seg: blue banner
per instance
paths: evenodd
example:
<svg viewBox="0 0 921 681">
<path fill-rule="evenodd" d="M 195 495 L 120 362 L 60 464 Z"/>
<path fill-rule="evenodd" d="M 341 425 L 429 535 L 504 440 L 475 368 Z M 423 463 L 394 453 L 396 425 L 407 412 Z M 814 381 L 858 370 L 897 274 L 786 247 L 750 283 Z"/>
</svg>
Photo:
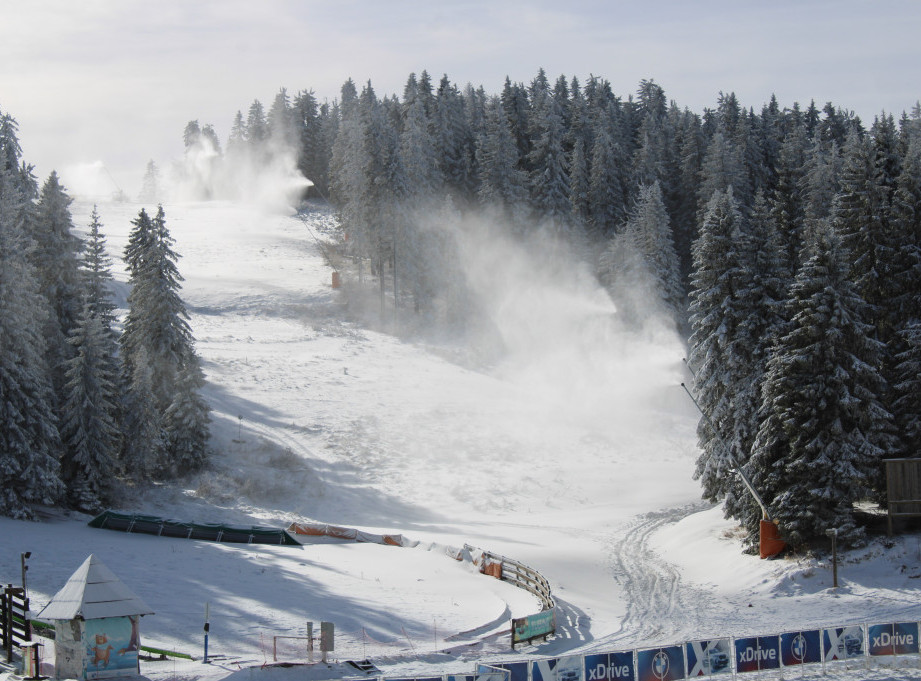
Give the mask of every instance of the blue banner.
<svg viewBox="0 0 921 681">
<path fill-rule="evenodd" d="M 700 676 L 708 676 L 716 674 L 732 672 L 731 662 L 730 639 L 720 639 L 686 642 L 685 651 L 687 663 L 687 674 L 689 678 Z"/>
<path fill-rule="evenodd" d="M 531 661 L 531 681 L 582 681 L 582 658 L 578 656 L 569 656 L 559 658 Z"/>
<path fill-rule="evenodd" d="M 619 652 L 615 653 L 587 655 L 583 657 L 584 675 L 585 681 L 636 681 L 634 665 L 633 652 Z"/>
<path fill-rule="evenodd" d="M 736 672 L 740 673 L 769 669 L 775 669 L 780 667 L 779 636 L 772 636 L 741 638 L 735 639 Z"/>
<path fill-rule="evenodd" d="M 502 662 L 489 665 L 478 665 L 477 670 L 478 675 L 485 673 L 494 672 L 497 670 L 504 670 L 508 672 L 508 681 L 528 681 L 528 672 L 529 662 Z"/>
<path fill-rule="evenodd" d="M 864 629 L 862 625 L 855 626 L 823 629 L 823 646 L 824 658 L 825 662 L 864 656 Z"/>
<path fill-rule="evenodd" d="M 822 659 L 821 647 L 821 633 L 818 629 L 798 632 L 788 632 L 781 635 L 781 661 L 784 666 L 793 666 L 803 664 L 821 663 Z"/>
<path fill-rule="evenodd" d="M 868 626 L 868 654 L 872 656 L 915 654 L 919 652 L 919 646 L 918 639 L 919 631 L 917 622 L 904 622 L 900 623 L 874 625 Z"/>
<path fill-rule="evenodd" d="M 672 646 L 668 647 L 637 651 L 637 681 L 672 681 L 685 678 L 683 646 Z"/>
</svg>

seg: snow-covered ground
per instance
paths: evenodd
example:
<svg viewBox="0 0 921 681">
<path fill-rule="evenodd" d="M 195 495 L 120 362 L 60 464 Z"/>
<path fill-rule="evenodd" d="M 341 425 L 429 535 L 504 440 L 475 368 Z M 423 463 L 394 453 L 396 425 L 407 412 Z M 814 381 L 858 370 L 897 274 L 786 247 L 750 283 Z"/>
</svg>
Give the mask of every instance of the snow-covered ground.
<svg viewBox="0 0 921 681">
<path fill-rule="evenodd" d="M 190 521 L 286 526 L 293 521 L 317 521 L 403 535 L 422 543 L 415 549 L 314 539 L 301 548 L 227 545 L 125 534 L 87 528 L 87 517 L 56 515 L 36 524 L 0 518 L 0 582 L 19 584 L 20 553 L 30 551 L 28 582 L 34 612 L 39 610 L 92 552 L 157 612 L 142 621 L 142 643 L 201 656 L 205 603 L 210 604 L 212 666 L 194 662 L 142 662 L 142 674 L 152 679 L 332 677 L 344 674 L 340 668 L 258 669 L 272 658 L 273 636 L 304 636 L 308 622 L 336 624 L 336 660 L 371 658 L 390 676 L 472 672 L 476 660 L 517 659 L 632 648 L 722 636 L 764 635 L 818 626 L 921 619 L 921 541 L 913 534 L 842 555 L 839 588 L 833 591 L 827 556 L 803 556 L 767 561 L 743 554 L 732 524 L 700 499 L 699 487 L 691 478 L 696 454 L 695 409 L 682 390 L 684 349 L 676 335 L 652 320 L 641 333 L 623 330 L 609 301 L 574 265 L 538 266 L 509 246 L 464 249 L 491 318 L 490 335 L 501 340 L 505 352 L 477 352 L 439 338 L 392 336 L 354 286 L 332 290 L 331 269 L 318 242 L 334 223 L 321 206 L 302 219 L 250 205 L 216 202 L 164 205 L 185 281 L 183 293 L 207 377 L 215 455 L 211 469 L 186 481 L 142 491 L 126 490 L 120 509 Z M 538 611 L 536 598 L 447 557 L 442 548 L 470 543 L 536 567 L 550 581 L 558 606 L 558 636 L 541 645 L 509 650 L 509 619 Z M 124 304 L 124 275 L 119 257 L 139 205 L 101 202 L 99 210 L 120 283 L 119 303 Z M 870 678 L 921 678 L 918 671 L 863 670 Z M 73 205 L 75 224 L 84 229 L 93 204 L 80 200 Z M 845 679 L 852 671 L 828 669 Z"/>
</svg>

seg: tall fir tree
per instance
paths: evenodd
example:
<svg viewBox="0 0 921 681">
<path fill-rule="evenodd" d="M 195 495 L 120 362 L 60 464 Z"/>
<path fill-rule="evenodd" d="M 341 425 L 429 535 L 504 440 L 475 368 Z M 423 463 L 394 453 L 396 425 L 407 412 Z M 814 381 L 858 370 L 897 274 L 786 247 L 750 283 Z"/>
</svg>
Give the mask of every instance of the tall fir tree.
<svg viewBox="0 0 921 681">
<path fill-rule="evenodd" d="M 164 431 L 162 443 L 165 448 L 156 474 L 163 477 L 174 477 L 200 468 L 207 457 L 207 451 L 200 449 L 208 440 L 201 434 L 207 431 L 208 413 L 205 402 L 183 397 L 182 404 L 194 410 L 180 418 L 173 417 L 166 422 L 165 415 L 182 389 L 195 390 L 200 376 L 200 361 L 194 350 L 194 342 L 185 306 L 179 295 L 182 278 L 176 265 L 178 256 L 173 249 L 173 240 L 166 226 L 164 210 L 160 206 L 153 220 L 142 210 L 136 220 L 124 253 L 132 287 L 128 297 L 129 308 L 121 341 L 124 365 L 130 385 L 138 385 L 138 372 L 145 370 L 140 359 L 149 367 L 152 402 Z M 193 456 L 185 449 L 186 445 L 198 447 Z M 135 440 L 135 434 L 126 433 L 127 441 Z"/>
<path fill-rule="evenodd" d="M 116 462 L 120 449 L 120 436 L 118 419 L 119 395 L 117 380 L 110 353 L 110 329 L 101 317 L 95 314 L 87 299 L 76 326 L 67 341 L 75 348 L 75 354 L 67 366 L 61 434 L 64 447 L 61 459 L 61 476 L 66 487 L 69 504 L 88 513 L 97 511 L 112 500 L 111 491 L 117 473 Z"/>
<path fill-rule="evenodd" d="M 43 326 L 48 307 L 42 295 L 32 256 L 34 244 L 27 230 L 27 222 L 31 219 L 32 199 L 36 192 L 34 181 L 29 185 L 18 164 L 20 152 L 14 119 L 0 112 L 0 514 L 18 518 L 32 518 L 34 505 L 56 503 L 63 493 L 57 456 L 60 446 L 49 371 L 46 362 Z"/>
<path fill-rule="evenodd" d="M 881 346 L 863 319 L 863 302 L 849 276 L 849 255 L 833 231 L 818 232 L 794 281 L 786 311 L 790 326 L 777 342 L 766 374 L 760 426 L 748 472 L 766 499 L 785 539 L 796 547 L 823 536 L 828 528 L 837 528 L 839 541 L 855 545 L 863 540 L 863 530 L 855 520 L 854 503 L 867 497 L 879 476 L 885 454 L 890 451 L 895 436 L 892 417 L 879 400 L 885 383 L 877 368 Z M 757 532 L 754 517 L 745 522 L 751 536 Z"/>
</svg>

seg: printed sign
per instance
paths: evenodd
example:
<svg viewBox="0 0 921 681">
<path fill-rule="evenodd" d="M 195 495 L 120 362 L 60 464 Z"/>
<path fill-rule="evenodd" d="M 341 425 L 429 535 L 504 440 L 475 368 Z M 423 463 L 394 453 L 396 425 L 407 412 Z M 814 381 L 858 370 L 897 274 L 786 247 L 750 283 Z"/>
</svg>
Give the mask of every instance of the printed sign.
<svg viewBox="0 0 921 681">
<path fill-rule="evenodd" d="M 823 644 L 824 658 L 825 662 L 864 656 L 864 629 L 862 625 L 848 627 L 823 629 Z"/>
<path fill-rule="evenodd" d="M 522 618 L 517 618 L 512 620 L 512 642 L 513 644 L 552 634 L 555 630 L 555 610 L 551 609 L 539 613 Z"/>
<path fill-rule="evenodd" d="M 584 681 L 636 681 L 634 665 L 633 651 L 604 654 L 585 655 L 584 660 Z"/>
<path fill-rule="evenodd" d="M 732 673 L 731 663 L 730 640 L 726 639 L 721 639 L 686 642 L 685 651 L 687 662 L 687 677 L 708 676 L 723 673 Z"/>
<path fill-rule="evenodd" d="M 137 674 L 139 670 L 138 655 L 139 646 L 138 616 L 128 616 L 85 620 L 86 679 L 96 679 Z"/>
<path fill-rule="evenodd" d="M 582 662 L 579 656 L 569 656 L 560 658 L 532 661 L 531 666 L 531 681 L 582 681 Z"/>
<path fill-rule="evenodd" d="M 757 671 L 767 669 L 780 668 L 779 636 L 766 636 L 735 639 L 735 647 L 736 669 L 738 673 Z"/>
<path fill-rule="evenodd" d="M 637 681 L 672 681 L 685 678 L 683 646 L 671 646 L 669 647 L 637 651 Z"/>
<path fill-rule="evenodd" d="M 918 654 L 919 650 L 918 636 L 919 631 L 917 622 L 898 623 L 874 625 L 868 626 L 868 653 L 872 656 Z"/>
<path fill-rule="evenodd" d="M 822 659 L 821 648 L 821 633 L 818 629 L 798 632 L 788 632 L 781 635 L 781 661 L 784 666 L 793 666 L 803 664 L 820 663 Z"/>
</svg>

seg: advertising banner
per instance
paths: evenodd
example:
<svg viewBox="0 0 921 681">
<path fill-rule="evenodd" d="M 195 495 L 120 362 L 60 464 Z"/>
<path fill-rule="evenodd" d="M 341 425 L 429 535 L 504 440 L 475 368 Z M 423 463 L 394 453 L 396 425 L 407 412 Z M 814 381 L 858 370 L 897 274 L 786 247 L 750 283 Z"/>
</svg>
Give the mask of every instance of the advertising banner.
<svg viewBox="0 0 921 681">
<path fill-rule="evenodd" d="M 687 674 L 688 678 L 732 672 L 731 662 L 730 639 L 719 639 L 688 642 L 685 645 L 685 652 L 687 663 Z"/>
<path fill-rule="evenodd" d="M 830 662 L 834 660 L 845 660 L 852 657 L 864 657 L 863 640 L 863 625 L 849 627 L 840 627 L 822 630 L 822 649 L 825 661 Z"/>
<path fill-rule="evenodd" d="M 559 658 L 531 661 L 531 681 L 582 681 L 582 658 L 578 656 L 569 656 Z"/>
<path fill-rule="evenodd" d="M 781 635 L 781 661 L 784 666 L 793 666 L 803 664 L 821 663 L 822 659 L 821 647 L 821 633 L 818 629 L 798 632 L 788 632 Z"/>
<path fill-rule="evenodd" d="M 585 655 L 584 659 L 584 681 L 636 681 L 633 651 L 602 654 Z"/>
<path fill-rule="evenodd" d="M 668 647 L 637 651 L 637 681 L 672 681 L 685 678 L 683 646 L 672 646 Z"/>
<path fill-rule="evenodd" d="M 862 625 L 848 627 L 823 629 L 823 642 L 824 662 L 864 656 L 864 629 Z"/>
<path fill-rule="evenodd" d="M 741 638 L 735 639 L 736 672 L 740 673 L 780 668 L 779 636 L 772 636 Z"/>
<path fill-rule="evenodd" d="M 138 653 L 139 645 L 138 622 L 139 616 L 128 616 L 85 620 L 84 644 L 86 648 L 86 679 L 100 679 L 118 676 L 135 675 L 139 672 Z"/>
<path fill-rule="evenodd" d="M 539 613 L 522 618 L 517 618 L 512 620 L 512 645 L 539 637 L 550 635 L 555 631 L 555 612 L 553 608 Z"/>
<path fill-rule="evenodd" d="M 868 653 L 872 656 L 897 655 L 917 654 L 919 650 L 918 636 L 919 630 L 917 621 L 899 623 L 872 625 L 868 626 Z"/>
</svg>

